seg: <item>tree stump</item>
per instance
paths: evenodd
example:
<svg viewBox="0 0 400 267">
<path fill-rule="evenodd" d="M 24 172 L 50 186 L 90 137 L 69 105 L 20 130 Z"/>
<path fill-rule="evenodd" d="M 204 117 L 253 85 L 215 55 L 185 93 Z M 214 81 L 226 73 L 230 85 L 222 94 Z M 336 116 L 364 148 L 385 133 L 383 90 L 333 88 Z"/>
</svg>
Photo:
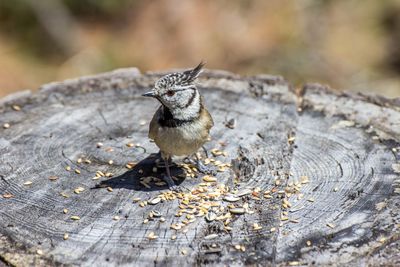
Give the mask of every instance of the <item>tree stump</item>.
<svg viewBox="0 0 400 267">
<path fill-rule="evenodd" d="M 390 100 L 376 96 L 335 92 L 319 85 L 307 85 L 297 92 L 282 78 L 263 75 L 251 77 L 243 77 L 220 71 L 205 71 L 199 80 L 199 88 L 216 123 L 211 132 L 212 139 L 205 147 L 213 153 L 206 159 L 218 169 L 215 182 L 208 183 L 188 165 L 178 164 L 172 169 L 184 191 L 172 195 L 160 179 L 163 169 L 156 165 L 158 148 L 147 137 L 149 122 L 158 105 L 154 100 L 141 97 L 162 73 L 140 74 L 137 69 L 124 69 L 104 74 L 45 85 L 36 93 L 26 92 L 4 98 L 0 103 L 0 215 L 0 263 L 20 266 L 43 265 L 153 265 L 162 266 L 259 264 L 264 265 L 330 265 L 337 266 L 372 265 L 400 265 L 400 259 L 400 146 L 400 99 Z"/>
</svg>

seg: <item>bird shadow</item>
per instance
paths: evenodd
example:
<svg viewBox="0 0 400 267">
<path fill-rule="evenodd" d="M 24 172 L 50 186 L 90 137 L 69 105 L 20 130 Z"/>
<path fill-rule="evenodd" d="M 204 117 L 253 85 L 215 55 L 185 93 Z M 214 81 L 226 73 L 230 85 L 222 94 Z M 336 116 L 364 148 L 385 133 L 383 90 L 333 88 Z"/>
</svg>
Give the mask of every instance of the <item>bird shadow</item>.
<svg viewBox="0 0 400 267">
<path fill-rule="evenodd" d="M 163 176 L 165 172 L 165 167 L 157 167 L 157 159 L 160 162 L 164 162 L 161 158 L 159 153 L 157 154 L 152 154 L 146 158 L 137 163 L 133 168 L 122 174 L 104 181 L 102 181 L 92 188 L 90 189 L 97 189 L 101 188 L 110 187 L 114 189 L 119 188 L 123 188 L 131 190 L 148 192 L 153 191 L 159 191 L 164 190 L 169 188 L 167 184 L 162 185 L 159 183 L 164 181 Z M 170 167 L 171 175 L 175 178 L 174 181 L 176 185 L 180 185 L 184 181 L 186 176 L 184 170 L 177 165 L 172 163 Z M 145 182 L 146 179 L 151 181 L 149 182 Z"/>
</svg>

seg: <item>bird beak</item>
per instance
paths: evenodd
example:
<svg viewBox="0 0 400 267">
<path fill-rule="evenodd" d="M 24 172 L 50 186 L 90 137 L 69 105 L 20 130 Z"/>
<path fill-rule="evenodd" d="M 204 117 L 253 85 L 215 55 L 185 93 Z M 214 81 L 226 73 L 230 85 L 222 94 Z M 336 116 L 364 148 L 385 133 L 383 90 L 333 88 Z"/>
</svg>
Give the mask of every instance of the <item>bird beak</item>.
<svg viewBox="0 0 400 267">
<path fill-rule="evenodd" d="M 141 96 L 150 97 L 155 97 L 156 96 L 153 91 L 150 91 L 146 93 Z"/>
</svg>

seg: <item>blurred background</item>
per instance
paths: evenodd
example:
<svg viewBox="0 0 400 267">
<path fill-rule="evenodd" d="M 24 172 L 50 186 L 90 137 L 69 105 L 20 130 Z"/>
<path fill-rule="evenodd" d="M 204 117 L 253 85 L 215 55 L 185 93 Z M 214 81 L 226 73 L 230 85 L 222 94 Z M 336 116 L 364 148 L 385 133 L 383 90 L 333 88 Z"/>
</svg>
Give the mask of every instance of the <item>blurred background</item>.
<svg viewBox="0 0 400 267">
<path fill-rule="evenodd" d="M 35 89 L 43 83 L 107 71 L 117 68 L 137 66 L 141 71 L 193 67 L 201 60 L 208 61 L 207 68 L 228 70 L 244 75 L 264 73 L 282 75 L 296 86 L 309 82 L 319 82 L 337 89 L 377 93 L 392 97 L 400 97 L 400 0 L 254 0 L 250 1 L 218 0 L 160 0 L 146 1 L 124 0 L 0 0 L 0 97 L 19 90 Z"/>
</svg>

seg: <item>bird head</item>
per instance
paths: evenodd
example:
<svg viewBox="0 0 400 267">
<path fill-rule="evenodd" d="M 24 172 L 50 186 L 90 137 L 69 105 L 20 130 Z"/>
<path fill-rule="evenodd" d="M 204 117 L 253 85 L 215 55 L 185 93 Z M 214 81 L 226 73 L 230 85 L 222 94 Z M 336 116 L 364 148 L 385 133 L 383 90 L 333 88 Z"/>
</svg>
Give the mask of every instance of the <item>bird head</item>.
<svg viewBox="0 0 400 267">
<path fill-rule="evenodd" d="M 189 106 L 198 95 L 198 93 L 194 82 L 200 74 L 205 63 L 201 62 L 198 66 L 192 69 L 182 72 L 169 74 L 162 77 L 156 82 L 154 87 L 151 91 L 144 94 L 142 96 L 153 97 L 160 101 L 166 107 L 171 110 L 178 109 L 183 109 Z"/>
</svg>

